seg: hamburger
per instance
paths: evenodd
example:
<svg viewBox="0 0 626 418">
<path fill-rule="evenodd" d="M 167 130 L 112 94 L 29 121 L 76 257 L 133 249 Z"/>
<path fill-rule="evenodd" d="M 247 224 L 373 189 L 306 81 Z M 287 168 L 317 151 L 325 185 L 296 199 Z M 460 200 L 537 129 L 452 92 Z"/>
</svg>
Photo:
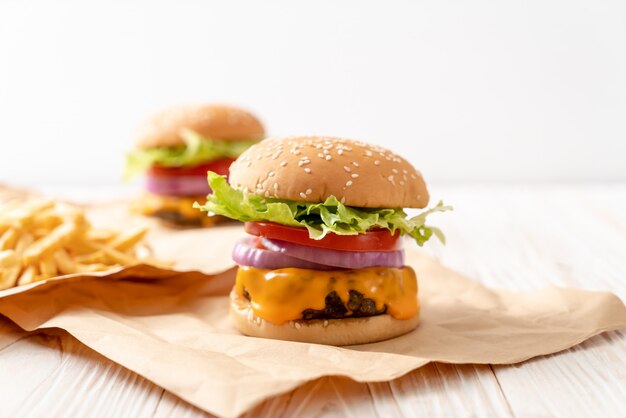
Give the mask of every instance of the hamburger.
<svg viewBox="0 0 626 418">
<path fill-rule="evenodd" d="M 410 218 L 403 208 L 426 208 L 430 199 L 423 176 L 405 159 L 386 149 L 358 141 L 329 137 L 308 136 L 265 140 L 247 150 L 231 166 L 228 181 L 218 173 L 208 172 L 208 181 L 213 191 L 204 205 L 193 205 L 203 211 L 243 221 L 248 235 L 233 248 L 233 259 L 239 265 L 234 286 L 230 295 L 230 317 L 240 332 L 251 336 L 334 345 L 362 344 L 392 338 L 413 330 L 419 323 L 418 283 L 414 269 L 404 264 L 403 236 L 408 236 L 420 246 L 434 235 L 444 240 L 440 230 L 425 225 L 426 217 L 431 213 L 450 209 L 441 203 Z"/>
<path fill-rule="evenodd" d="M 206 180 L 207 170 L 226 176 L 230 164 L 245 150 L 264 137 L 264 128 L 260 121 L 250 113 L 240 108 L 220 105 L 200 105 L 198 106 L 183 106 L 167 109 L 156 115 L 140 126 L 135 149 L 127 157 L 127 178 L 141 173 L 145 173 L 145 193 L 132 207 L 141 214 L 159 218 L 172 224 L 183 226 L 209 226 L 223 219 L 219 217 L 208 218 L 192 208 L 193 203 L 211 192 Z"/>
</svg>

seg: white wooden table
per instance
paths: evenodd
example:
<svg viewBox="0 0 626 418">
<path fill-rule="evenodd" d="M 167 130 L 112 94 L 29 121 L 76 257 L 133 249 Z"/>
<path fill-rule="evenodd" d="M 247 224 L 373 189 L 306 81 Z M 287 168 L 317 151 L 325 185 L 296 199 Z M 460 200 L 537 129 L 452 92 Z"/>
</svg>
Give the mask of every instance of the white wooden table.
<svg viewBox="0 0 626 418">
<path fill-rule="evenodd" d="M 434 198 L 444 197 L 457 210 L 432 219 L 447 232 L 448 246 L 430 245 L 425 249 L 449 266 L 476 278 L 489 286 L 510 289 L 535 289 L 551 284 L 597 290 L 609 290 L 626 300 L 626 184 L 553 186 L 537 185 L 512 186 L 498 185 L 433 185 Z M 426 416 L 611 417 L 626 416 L 626 331 L 602 334 L 568 351 L 510 366 L 490 366 L 431 364 L 389 383 L 359 384 L 344 378 L 326 378 L 311 382 L 287 394 L 267 401 L 247 415 L 270 417 L 289 416 Z M 0 351 L 0 416 L 161 417 L 177 416 L 194 417 L 206 414 L 143 378 L 106 359 L 60 330 L 28 335 Z M 77 198 L 86 196 L 85 191 L 64 189 L 64 194 Z"/>
</svg>

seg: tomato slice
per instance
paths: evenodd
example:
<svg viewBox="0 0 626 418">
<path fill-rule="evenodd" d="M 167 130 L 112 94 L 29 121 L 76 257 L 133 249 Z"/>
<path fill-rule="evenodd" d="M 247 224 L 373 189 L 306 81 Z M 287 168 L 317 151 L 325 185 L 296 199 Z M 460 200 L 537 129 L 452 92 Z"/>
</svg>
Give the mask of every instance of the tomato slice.
<svg viewBox="0 0 626 418">
<path fill-rule="evenodd" d="M 225 158 L 217 160 L 211 162 L 190 167 L 169 167 L 154 165 L 149 170 L 149 175 L 162 176 L 183 176 L 206 175 L 207 171 L 212 171 L 224 175 L 228 174 L 230 166 L 235 159 L 230 158 Z"/>
<path fill-rule="evenodd" d="M 389 230 L 383 229 L 373 230 L 363 234 L 355 235 L 339 235 L 330 233 L 320 240 L 316 240 L 309 238 L 309 234 L 307 228 L 292 227 L 273 223 L 261 222 L 245 222 L 245 231 L 252 235 L 273 239 L 281 240 L 308 246 L 348 251 L 389 251 L 396 250 L 398 245 L 399 231 L 392 235 Z"/>
</svg>

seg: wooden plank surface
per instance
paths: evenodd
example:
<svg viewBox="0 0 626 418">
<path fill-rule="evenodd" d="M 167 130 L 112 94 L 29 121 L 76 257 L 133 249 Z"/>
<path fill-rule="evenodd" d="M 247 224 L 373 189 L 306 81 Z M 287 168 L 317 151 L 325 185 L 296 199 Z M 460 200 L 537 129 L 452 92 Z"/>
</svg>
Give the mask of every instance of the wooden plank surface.
<svg viewBox="0 0 626 418">
<path fill-rule="evenodd" d="M 611 291 L 626 300 L 626 184 L 598 186 L 436 186 L 434 199 L 441 197 L 456 207 L 453 214 L 438 217 L 436 222 L 448 235 L 448 246 L 432 245 L 425 249 L 449 266 L 472 276 L 491 287 L 514 289 L 536 289 L 550 284 Z M 513 366 L 488 366 L 431 364 L 392 382 L 361 384 L 342 378 L 324 378 L 309 383 L 287 394 L 266 401 L 246 415 L 267 417 L 286 416 L 494 416 L 619 417 L 626 408 L 626 332 L 612 332 L 594 338 L 565 352 L 532 360 Z M 0 416 L 189 417 L 206 416 L 202 412 L 137 375 L 115 364 L 81 344 L 64 332 L 55 330 L 23 336 L 13 329 L 16 341 L 0 343 Z M 85 193 L 77 190 L 64 190 L 75 199 Z M 0 328 L 10 326 L 2 318 Z"/>
</svg>

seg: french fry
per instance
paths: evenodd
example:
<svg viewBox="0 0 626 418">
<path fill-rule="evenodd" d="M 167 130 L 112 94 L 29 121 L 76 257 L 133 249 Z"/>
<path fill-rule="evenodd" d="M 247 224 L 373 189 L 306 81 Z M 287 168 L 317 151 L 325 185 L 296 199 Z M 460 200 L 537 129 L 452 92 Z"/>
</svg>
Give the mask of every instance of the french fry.
<svg viewBox="0 0 626 418">
<path fill-rule="evenodd" d="M 64 223 L 53 229 L 51 233 L 32 244 L 24 253 L 23 259 L 25 264 L 31 264 L 52 253 L 70 239 L 77 231 L 77 224 L 73 223 Z"/>
<path fill-rule="evenodd" d="M 10 280 L 11 279 L 7 277 L 8 268 L 7 271 L 0 271 L 0 290 L 2 290 L 10 288 L 14 286 L 15 285 L 14 281 Z"/>
<path fill-rule="evenodd" d="M 64 275 L 99 272 L 144 263 L 162 266 L 168 265 L 150 258 L 151 252 L 147 246 L 140 244 L 147 232 L 147 228 L 133 228 L 122 232 L 110 229 L 95 229 L 91 227 L 83 210 L 77 207 L 48 200 L 40 200 L 20 201 L 16 200 L 0 205 L 0 290 Z"/>
<path fill-rule="evenodd" d="M 110 246 L 119 251 L 125 251 L 133 247 L 140 241 L 144 238 L 148 230 L 147 228 L 143 227 L 139 227 L 127 231 L 121 234 L 115 239 L 109 243 Z"/>
<path fill-rule="evenodd" d="M 45 200 L 43 201 L 29 201 L 15 207 L 4 214 L 0 220 L 0 227 L 5 226 L 20 228 L 27 227 L 31 224 L 36 214 L 48 208 L 52 207 L 54 203 L 51 201 Z"/>
<path fill-rule="evenodd" d="M 113 230 L 107 229 L 90 229 L 86 235 L 86 239 L 90 241 L 95 241 L 105 243 L 103 242 L 108 242 L 114 239 L 118 236 L 118 232 Z"/>
<path fill-rule="evenodd" d="M 18 236 L 18 233 L 16 229 L 12 227 L 8 227 L 10 228 L 6 229 L 0 238 L 0 250 L 4 250 L 14 248 L 14 246 Z"/>
<path fill-rule="evenodd" d="M 79 264 L 78 267 L 78 271 L 81 273 L 86 273 L 104 271 L 109 270 L 120 267 L 122 266 L 117 265 L 111 265 L 99 263 L 95 263 L 91 264 Z"/>
<path fill-rule="evenodd" d="M 77 263 L 71 258 L 65 249 L 59 249 L 54 253 L 53 257 L 57 265 L 58 269 L 61 274 L 70 274 L 77 273 L 79 270 Z"/>
<path fill-rule="evenodd" d="M 103 251 L 97 250 L 97 251 L 75 257 L 76 262 L 81 264 L 100 263 L 104 263 L 110 259 Z"/>
<path fill-rule="evenodd" d="M 18 278 L 17 280 L 17 284 L 20 285 L 28 284 L 34 282 L 38 273 L 37 268 L 33 265 L 29 265 L 31 266 L 26 267 L 22 273 Z"/>
<path fill-rule="evenodd" d="M 0 290 L 16 286 L 17 279 L 21 271 L 21 267 L 17 264 L 16 266 L 8 268 L 0 272 Z"/>
<path fill-rule="evenodd" d="M 98 251 L 99 249 L 95 243 L 83 238 L 79 238 L 72 240 L 67 243 L 66 247 L 72 254 L 77 255 L 84 255 L 92 253 Z"/>
<path fill-rule="evenodd" d="M 20 237 L 19 237 L 15 246 L 15 251 L 18 256 L 21 257 L 26 249 L 32 244 L 36 241 L 33 235 L 27 232 L 23 232 Z"/>
<path fill-rule="evenodd" d="M 53 277 L 57 275 L 57 266 L 53 257 L 48 257 L 50 258 L 43 259 L 39 264 L 39 269 L 42 275 L 45 276 L 49 277 Z"/>
<path fill-rule="evenodd" d="M 55 208 L 50 208 L 43 211 L 35 218 L 33 223 L 35 227 L 44 229 L 49 230 L 61 224 L 63 220 L 59 215 Z"/>
<path fill-rule="evenodd" d="M 20 201 L 16 199 L 0 205 L 0 234 L 2 234 L 11 227 L 10 217 L 7 216 L 8 214 L 20 205 Z"/>
<path fill-rule="evenodd" d="M 0 268 L 11 268 L 15 266 L 20 264 L 20 260 L 18 256 L 14 250 L 5 250 L 0 252 Z"/>
<path fill-rule="evenodd" d="M 114 262 L 112 263 L 119 264 L 125 266 L 131 266 L 129 265 L 139 264 L 139 260 L 136 258 L 123 253 L 112 248 L 107 246 L 101 245 L 100 250 Z"/>
</svg>

